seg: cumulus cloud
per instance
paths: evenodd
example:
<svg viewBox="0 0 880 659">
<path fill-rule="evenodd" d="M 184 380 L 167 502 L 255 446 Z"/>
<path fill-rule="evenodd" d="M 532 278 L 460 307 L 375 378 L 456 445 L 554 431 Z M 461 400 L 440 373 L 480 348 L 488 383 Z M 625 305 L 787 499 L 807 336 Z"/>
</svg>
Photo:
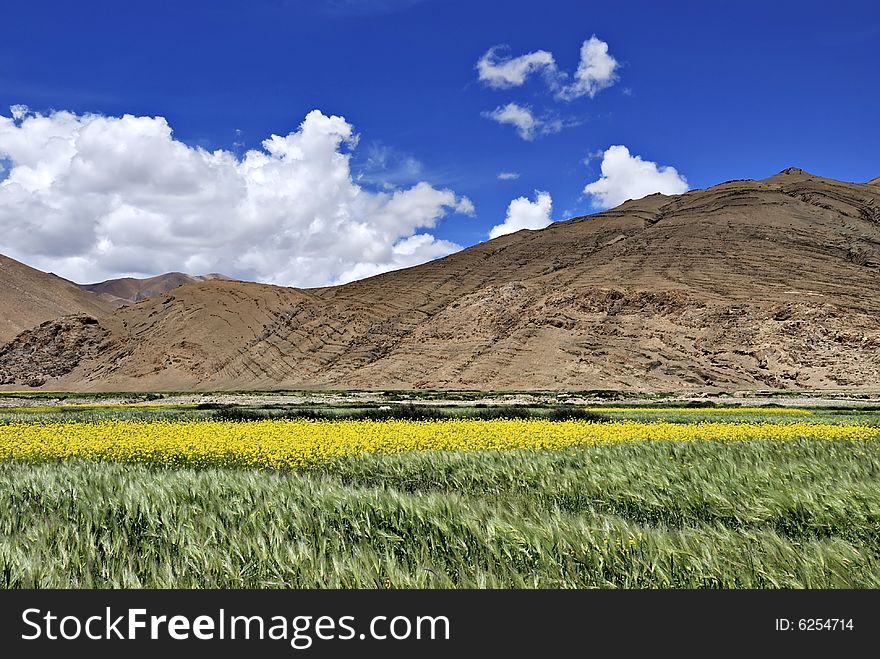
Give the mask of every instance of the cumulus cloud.
<svg viewBox="0 0 880 659">
<path fill-rule="evenodd" d="M 483 116 L 500 124 L 505 124 L 514 126 L 519 136 L 526 141 L 531 141 L 540 136 L 556 133 L 562 130 L 564 123 L 557 118 L 539 118 L 535 116 L 529 107 L 520 105 L 516 103 L 509 103 L 492 111 L 482 112 Z"/>
<path fill-rule="evenodd" d="M 500 89 L 521 86 L 531 74 L 542 71 L 551 78 L 556 72 L 556 66 L 553 56 L 550 52 L 541 50 L 533 52 L 517 57 L 499 57 L 498 52 L 502 47 L 497 46 L 488 50 L 477 63 L 478 78 L 492 88 Z"/>
<path fill-rule="evenodd" d="M 0 184 L 0 252 L 79 282 L 127 275 L 144 276 L 166 271 L 221 272 L 230 276 L 286 285 L 309 286 L 343 282 L 362 276 L 413 265 L 459 250 L 460 246 L 435 238 L 429 231 L 447 212 L 474 214 L 473 204 L 467 198 L 424 182 L 392 191 L 369 190 L 351 177 L 350 160 L 358 139 L 351 125 L 342 117 L 311 111 L 297 129 L 284 136 L 272 135 L 240 158 L 226 150 L 206 151 L 175 140 L 171 128 L 163 117 L 79 115 L 64 111 L 42 115 L 17 105 L 9 117 L 0 116 L 0 160 L 6 160 L 9 170 Z"/>
<path fill-rule="evenodd" d="M 552 199 L 549 193 L 535 190 L 535 201 L 531 201 L 525 197 L 520 197 L 511 201 L 508 207 L 505 221 L 501 224 L 493 227 L 488 236 L 492 239 L 524 229 L 541 229 L 553 223 L 550 217 L 552 206 Z"/>
<path fill-rule="evenodd" d="M 517 172 L 501 172 L 496 176 L 500 180 L 517 180 L 521 175 Z"/>
<path fill-rule="evenodd" d="M 563 100 L 571 100 L 585 95 L 592 98 L 600 91 L 614 84 L 618 78 L 616 71 L 619 67 L 617 60 L 609 54 L 609 45 L 594 35 L 588 40 L 583 42 L 580 53 L 580 61 L 572 83 L 561 86 L 557 92 L 557 97 Z"/>
<path fill-rule="evenodd" d="M 483 116 L 498 123 L 511 125 L 515 127 L 520 137 L 525 140 L 530 140 L 534 139 L 534 133 L 540 122 L 533 115 L 529 109 L 514 103 L 510 103 L 504 106 L 501 106 L 492 111 L 482 112 Z"/>
<path fill-rule="evenodd" d="M 17 104 L 10 107 L 11 116 L 14 120 L 19 121 L 25 117 L 28 113 L 29 109 L 26 105 Z"/>
<path fill-rule="evenodd" d="M 673 166 L 659 166 L 654 162 L 643 160 L 640 156 L 632 155 L 627 147 L 622 145 L 613 145 L 604 152 L 601 167 L 601 177 L 584 188 L 584 193 L 591 195 L 594 208 L 609 208 L 614 207 L 630 199 L 638 199 L 650 194 L 659 192 L 668 195 L 682 194 L 689 189 L 687 181 Z"/>
<path fill-rule="evenodd" d="M 540 50 L 516 57 L 501 57 L 497 54 L 502 47 L 498 46 L 489 49 L 477 63 L 478 78 L 492 88 L 501 89 L 522 86 L 533 73 L 541 72 L 547 84 L 554 92 L 557 99 L 568 101 L 585 96 L 592 98 L 600 91 L 614 84 L 618 79 L 617 71 L 620 65 L 610 53 L 608 44 L 594 35 L 589 39 L 583 42 L 581 47 L 579 64 L 573 76 L 558 70 L 554 56 L 550 51 Z"/>
</svg>

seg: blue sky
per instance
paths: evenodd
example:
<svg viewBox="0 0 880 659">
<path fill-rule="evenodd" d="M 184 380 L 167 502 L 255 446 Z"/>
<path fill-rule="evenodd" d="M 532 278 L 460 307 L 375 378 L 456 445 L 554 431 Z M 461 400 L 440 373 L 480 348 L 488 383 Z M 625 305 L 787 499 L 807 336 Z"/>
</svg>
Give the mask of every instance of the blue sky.
<svg viewBox="0 0 880 659">
<path fill-rule="evenodd" d="M 511 200 L 544 191 L 552 196 L 552 220 L 596 211 L 594 200 L 582 190 L 599 177 L 603 150 L 624 144 L 632 155 L 675 169 L 694 189 L 737 178 L 762 178 L 790 165 L 838 179 L 861 181 L 880 175 L 880 79 L 880 9 L 867 2 L 746 2 L 734 3 L 578 2 L 563 0 L 488 2 L 449 0 L 273 0 L 185 2 L 147 2 L 7 2 L 0 25 L 0 115 L 17 103 L 44 114 L 50 111 L 165 117 L 176 140 L 211 151 L 259 149 L 262 139 L 295 131 L 311 109 L 344 117 L 360 137 L 350 167 L 360 185 L 377 190 L 409 187 L 422 180 L 472 201 L 475 215 L 447 211 L 430 231 L 438 239 L 465 246 L 484 240 L 492 227 L 503 221 Z M 501 58 L 550 51 L 559 70 L 572 76 L 578 66 L 581 44 L 595 34 L 618 64 L 613 83 L 594 94 L 561 101 L 539 71 L 514 88 L 494 89 L 479 80 L 475 65 L 491 47 L 502 45 Z M 513 102 L 565 126 L 557 132 L 523 140 L 512 126 L 492 122 L 485 114 Z M 44 265 L 53 263 L 51 250 L 29 252 L 24 243 L 2 245 L 0 250 Z M 517 179 L 498 180 L 499 172 L 518 172 Z M 96 276 L 126 268 L 98 267 Z M 69 272 L 85 277 L 69 262 Z"/>
</svg>

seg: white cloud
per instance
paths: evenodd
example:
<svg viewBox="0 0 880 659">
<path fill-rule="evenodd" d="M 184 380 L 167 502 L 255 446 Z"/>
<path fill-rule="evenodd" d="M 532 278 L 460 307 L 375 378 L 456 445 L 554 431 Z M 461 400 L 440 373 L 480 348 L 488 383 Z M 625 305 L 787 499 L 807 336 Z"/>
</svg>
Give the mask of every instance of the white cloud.
<svg viewBox="0 0 880 659">
<path fill-rule="evenodd" d="M 448 189 L 437 189 L 424 182 L 391 192 L 370 190 L 353 180 L 349 163 L 358 138 L 344 118 L 311 111 L 298 129 L 285 136 L 273 135 L 239 158 L 225 150 L 209 152 L 175 140 L 164 117 L 78 115 L 68 112 L 34 114 L 18 108 L 11 118 L 0 115 L 0 158 L 10 163 L 8 176 L 0 182 L 0 252 L 80 282 L 127 275 L 144 276 L 166 271 L 213 272 L 278 284 L 308 286 L 342 282 L 358 276 L 414 265 L 461 248 L 427 233 L 448 212 L 474 214 L 473 203 Z"/>
<path fill-rule="evenodd" d="M 600 91 L 614 84 L 618 78 L 616 72 L 619 67 L 617 60 L 608 53 L 608 44 L 594 35 L 588 40 L 583 42 L 580 54 L 580 61 L 571 84 L 561 86 L 557 92 L 557 97 L 563 100 L 571 100 L 586 95 L 592 98 Z"/>
<path fill-rule="evenodd" d="M 539 123 L 528 108 L 519 105 L 515 103 L 510 103 L 505 106 L 496 108 L 495 110 L 484 112 L 483 116 L 496 122 L 502 124 L 508 124 L 514 126 L 522 139 L 526 140 L 530 140 L 534 139 L 534 132 Z"/>
<path fill-rule="evenodd" d="M 391 261 L 394 265 L 394 269 L 398 269 L 418 265 L 432 259 L 443 257 L 461 249 L 459 245 L 444 240 L 440 240 L 428 234 L 420 233 L 399 241 L 393 245 Z M 336 283 L 348 282 L 380 274 L 389 269 L 385 263 L 379 263 L 359 262 L 344 272 L 337 278 Z"/>
<path fill-rule="evenodd" d="M 479 79 L 492 88 L 500 89 L 521 86 L 531 74 L 542 71 L 547 75 L 552 77 L 557 70 L 553 56 L 550 52 L 540 50 L 517 57 L 498 57 L 497 52 L 501 48 L 497 46 L 488 50 L 478 62 L 476 66 Z"/>
<path fill-rule="evenodd" d="M 610 146 L 604 153 L 601 168 L 601 177 L 584 188 L 584 193 L 592 195 L 592 203 L 595 208 L 609 208 L 614 207 L 630 199 L 638 199 L 650 194 L 659 192 L 668 195 L 674 195 L 686 192 L 689 188 L 686 178 L 679 174 L 675 168 L 670 166 L 659 166 L 653 162 L 644 160 L 639 156 L 632 156 L 627 147 L 620 145 Z"/>
<path fill-rule="evenodd" d="M 464 215 L 473 216 L 477 213 L 474 205 L 468 197 L 460 196 L 454 207 L 455 211 Z"/>
<path fill-rule="evenodd" d="M 11 116 L 15 121 L 19 121 L 25 117 L 28 114 L 29 110 L 28 106 L 20 104 L 17 104 L 10 107 Z"/>
<path fill-rule="evenodd" d="M 563 122 L 557 118 L 539 118 L 534 115 L 530 108 L 514 103 L 499 107 L 492 111 L 483 112 L 481 115 L 498 123 L 511 125 L 515 127 L 518 135 L 526 141 L 533 141 L 536 137 L 560 132 L 564 126 Z"/>
<path fill-rule="evenodd" d="M 501 172 L 496 176 L 500 180 L 517 180 L 521 175 L 517 172 Z"/>
<path fill-rule="evenodd" d="M 490 240 L 523 229 L 541 229 L 553 223 L 550 217 L 552 206 L 552 199 L 549 193 L 536 190 L 534 203 L 525 197 L 520 197 L 511 201 L 508 208 L 506 219 L 502 224 L 494 226 L 489 233 Z"/>
<path fill-rule="evenodd" d="M 571 82 L 567 73 L 558 70 L 554 56 L 551 52 L 542 50 L 536 51 L 517 57 L 498 57 L 498 46 L 489 49 L 477 63 L 478 77 L 490 87 L 500 89 L 522 86 L 533 73 L 542 72 L 547 84 L 555 93 L 557 99 L 568 101 L 585 96 L 592 98 L 600 91 L 613 85 L 618 79 L 619 62 L 609 53 L 609 45 L 594 35 L 589 39 L 583 42 L 581 47 L 579 64 Z"/>
</svg>

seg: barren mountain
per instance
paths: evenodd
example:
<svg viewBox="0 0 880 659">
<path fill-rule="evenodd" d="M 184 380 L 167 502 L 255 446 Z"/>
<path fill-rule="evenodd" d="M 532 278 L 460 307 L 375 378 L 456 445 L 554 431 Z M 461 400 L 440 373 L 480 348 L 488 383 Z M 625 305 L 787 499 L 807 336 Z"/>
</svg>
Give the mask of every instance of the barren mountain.
<svg viewBox="0 0 880 659">
<path fill-rule="evenodd" d="M 522 231 L 480 244 L 440 260 L 337 287 L 302 290 L 218 280 L 193 283 L 98 318 L 70 318 L 26 332 L 0 350 L 0 382 L 40 384 L 58 389 L 186 389 L 304 387 L 376 388 L 391 387 L 674 390 L 880 388 L 880 184 L 843 183 L 790 168 L 763 181 L 739 180 L 669 198 L 656 194 L 598 214 L 560 222 L 540 231 Z"/>
<path fill-rule="evenodd" d="M 203 276 L 196 276 L 178 272 L 173 272 L 149 278 L 141 279 L 129 277 L 109 280 L 92 284 L 78 284 L 79 288 L 96 293 L 107 294 L 131 302 L 137 302 L 153 296 L 162 294 L 189 283 L 214 279 L 228 279 L 224 276 L 219 274 L 211 274 Z"/>
<path fill-rule="evenodd" d="M 21 332 L 47 320 L 53 320 L 68 314 L 87 314 L 103 316 L 119 306 L 119 301 L 107 296 L 98 295 L 80 290 L 74 284 L 54 275 L 42 272 L 0 254 L 0 341 L 1 345 L 12 339 Z"/>
</svg>

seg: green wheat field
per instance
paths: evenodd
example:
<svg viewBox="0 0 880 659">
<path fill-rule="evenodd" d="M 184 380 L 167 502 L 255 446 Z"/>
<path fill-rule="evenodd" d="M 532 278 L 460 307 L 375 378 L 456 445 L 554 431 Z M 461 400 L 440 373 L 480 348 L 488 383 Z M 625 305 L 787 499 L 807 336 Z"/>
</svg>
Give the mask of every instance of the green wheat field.
<svg viewBox="0 0 880 659">
<path fill-rule="evenodd" d="M 495 418 L 537 418 L 590 425 L 628 420 L 688 424 L 704 422 L 845 424 L 865 427 L 866 439 L 799 438 L 783 441 L 637 441 L 547 449 L 368 452 L 332 458 L 301 469 L 163 467 L 79 458 L 0 461 L 0 586 L 7 588 L 673 588 L 880 588 L 880 449 L 874 436 L 880 423 L 880 411 L 869 409 L 817 409 L 793 415 L 772 407 L 720 413 L 712 409 L 648 408 L 566 411 L 549 408 L 492 410 L 458 407 L 453 415 L 488 423 Z M 94 405 L 79 409 L 50 407 L 8 408 L 0 412 L 0 431 L 48 423 L 100 423 L 112 419 L 155 421 L 209 419 L 242 425 L 275 417 L 373 421 L 413 417 L 426 428 L 451 412 L 434 408 L 246 409 L 205 406 L 136 408 Z"/>
</svg>

